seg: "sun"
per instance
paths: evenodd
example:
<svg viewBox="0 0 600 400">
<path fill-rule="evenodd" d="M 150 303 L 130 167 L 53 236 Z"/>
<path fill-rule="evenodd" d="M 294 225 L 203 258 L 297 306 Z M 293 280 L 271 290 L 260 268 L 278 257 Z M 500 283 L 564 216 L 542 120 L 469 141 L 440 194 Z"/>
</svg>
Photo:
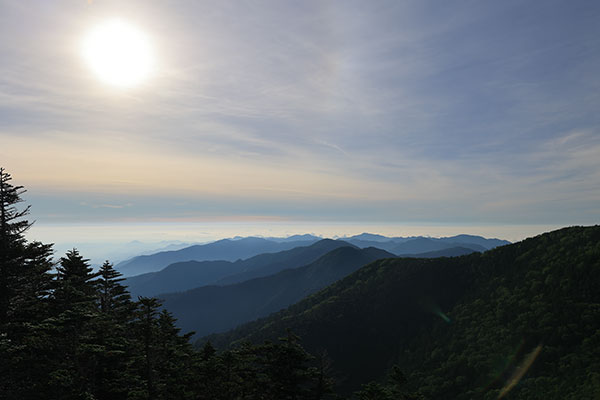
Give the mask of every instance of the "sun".
<svg viewBox="0 0 600 400">
<path fill-rule="evenodd" d="M 144 33 L 133 25 L 119 19 L 114 19 L 105 22 L 95 27 L 83 38 L 82 47 L 83 57 L 90 68 L 102 82 L 119 87 L 131 87 L 139 84 L 147 79 L 151 75 L 154 65 L 154 59 L 149 40 Z"/>
</svg>

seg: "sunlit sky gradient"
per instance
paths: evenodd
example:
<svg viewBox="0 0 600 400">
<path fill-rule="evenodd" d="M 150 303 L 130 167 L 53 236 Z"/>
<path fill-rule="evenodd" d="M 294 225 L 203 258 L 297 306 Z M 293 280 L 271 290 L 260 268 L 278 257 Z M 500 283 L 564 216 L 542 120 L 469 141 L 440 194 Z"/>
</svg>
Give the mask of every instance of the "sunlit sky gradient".
<svg viewBox="0 0 600 400">
<path fill-rule="evenodd" d="M 339 235 L 380 227 L 382 232 L 404 234 L 403 227 L 425 227 L 433 234 L 482 233 L 514 240 L 556 226 L 600 223 L 600 2 L 594 1 L 217 1 L 42 1 L 0 0 L 0 163 L 13 175 L 14 183 L 26 185 L 39 237 L 49 241 L 76 240 L 85 226 L 118 225 L 135 240 L 157 235 L 161 227 L 193 223 L 199 231 L 207 223 L 218 237 L 218 223 L 252 225 L 257 232 L 275 222 L 291 233 L 326 233 L 339 226 Z M 138 86 L 124 89 L 106 86 L 91 73 L 81 55 L 80 41 L 93 26 L 111 17 L 132 22 L 148 36 L 156 56 L 155 74 Z M 57 239 L 45 236 L 57 224 L 64 228 Z"/>
</svg>

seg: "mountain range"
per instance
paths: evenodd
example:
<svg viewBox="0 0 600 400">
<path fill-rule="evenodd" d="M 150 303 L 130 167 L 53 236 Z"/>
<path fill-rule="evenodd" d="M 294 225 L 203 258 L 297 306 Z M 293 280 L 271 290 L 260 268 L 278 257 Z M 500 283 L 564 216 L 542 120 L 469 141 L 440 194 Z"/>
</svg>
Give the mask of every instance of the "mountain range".
<svg viewBox="0 0 600 400">
<path fill-rule="evenodd" d="M 461 247 L 480 252 L 511 243 L 505 240 L 495 239 L 489 239 L 478 236 L 468 235 L 460 235 L 449 237 L 440 238 L 420 237 L 410 237 L 404 238 L 400 237 L 390 238 L 381 235 L 365 234 L 359 235 L 341 239 L 361 248 L 368 247 L 376 247 L 400 256 L 443 250 L 454 247 Z"/>
<path fill-rule="evenodd" d="M 148 297 L 164 293 L 182 291 L 206 285 L 226 285 L 273 274 L 285 269 L 294 268 L 309 264 L 330 251 L 342 246 L 349 246 L 347 242 L 323 239 L 310 245 L 305 245 L 307 241 L 301 241 L 304 245 L 280 252 L 260 254 L 250 258 L 233 262 L 227 261 L 190 261 L 171 264 L 159 272 L 149 273 L 127 278 L 125 283 L 133 297 L 142 296 Z M 289 242 L 294 244 L 298 242 Z"/>
<path fill-rule="evenodd" d="M 266 340 L 273 341 L 292 332 L 300 337 L 304 346 L 316 354 L 326 354 L 330 362 L 330 373 L 337 378 L 341 393 L 348 393 L 373 380 L 377 382 L 371 389 L 385 384 L 385 375 L 394 364 L 402 371 L 403 390 L 431 399 L 500 399 L 510 391 L 509 398 L 522 399 L 554 398 L 569 399 L 597 398 L 600 393 L 600 273 L 600 226 L 566 228 L 488 251 L 459 257 L 434 259 L 390 258 L 373 262 L 286 309 L 222 334 L 210 336 L 198 341 L 198 346 L 209 340 L 219 348 L 233 348 L 243 342 L 262 343 Z"/>
<path fill-rule="evenodd" d="M 264 238 L 250 237 L 219 240 L 210 244 L 195 245 L 174 251 L 163 251 L 153 254 L 137 256 L 119 263 L 114 267 L 127 277 L 158 271 L 174 263 L 189 261 L 228 261 L 232 262 L 265 253 L 274 253 L 312 244 L 323 239 L 312 235 L 295 235 L 287 238 Z M 411 255 L 457 247 L 467 248 L 476 251 L 484 251 L 492 248 L 511 243 L 504 240 L 483 238 L 478 236 L 464 235 L 442 238 L 416 237 L 388 237 L 372 234 L 364 233 L 359 235 L 339 239 L 361 248 L 374 247 L 382 249 L 397 255 Z"/>
<path fill-rule="evenodd" d="M 205 286 L 180 293 L 165 294 L 158 296 L 163 302 L 163 306 L 176 316 L 178 326 L 185 332 L 194 331 L 199 335 L 225 331 L 233 328 L 242 323 L 254 320 L 286 307 L 346 276 L 366 264 L 382 258 L 395 257 L 391 253 L 375 248 L 358 249 L 343 242 L 330 240 L 325 243 L 319 242 L 310 247 L 314 247 L 319 244 L 340 245 L 316 260 L 302 267 L 282 270 L 274 274 L 224 286 Z"/>
<path fill-rule="evenodd" d="M 300 246 L 304 246 L 320 239 L 310 240 L 303 239 L 289 241 L 285 240 L 281 241 L 276 241 L 253 237 L 248 237 L 234 240 L 232 239 L 224 239 L 208 244 L 190 246 L 179 250 L 171 251 L 164 251 L 149 255 L 141 255 L 117 264 L 115 268 L 121 272 L 124 276 L 132 276 L 144 273 L 158 271 L 173 263 L 185 261 L 212 261 L 216 260 L 233 261 L 241 259 L 246 259 L 259 254 L 277 252 L 292 249 Z"/>
<path fill-rule="evenodd" d="M 172 257 L 192 256 L 197 253 L 204 257 L 219 255 L 224 249 L 238 254 L 250 252 L 251 245 L 257 245 L 257 249 L 273 249 L 282 244 L 291 245 L 303 244 L 284 251 L 260 254 L 243 260 L 230 261 L 222 260 L 176 262 L 159 271 L 128 277 L 124 282 L 133 297 L 158 297 L 165 301 L 164 307 L 170 310 L 178 320 L 178 326 L 185 331 L 194 331 L 201 335 L 224 331 L 237 325 L 277 311 L 343 277 L 360 267 L 379 258 L 395 258 L 395 254 L 376 247 L 361 248 L 350 243 L 354 242 L 362 246 L 366 243 L 373 243 L 379 246 L 413 250 L 436 249 L 431 251 L 405 255 L 417 258 L 452 257 L 471 253 L 485 248 L 476 241 L 491 247 L 505 242 L 469 236 L 439 239 L 423 238 L 387 238 L 380 235 L 364 234 L 346 239 L 350 242 L 340 240 L 324 239 L 312 242 L 317 238 L 308 234 L 284 239 L 238 238 L 220 241 L 207 245 L 195 246 L 175 252 L 163 252 L 147 257 L 133 258 L 134 263 L 152 259 L 156 262 L 164 262 Z M 459 239 L 471 241 L 465 247 L 447 247 L 457 245 Z"/>
</svg>

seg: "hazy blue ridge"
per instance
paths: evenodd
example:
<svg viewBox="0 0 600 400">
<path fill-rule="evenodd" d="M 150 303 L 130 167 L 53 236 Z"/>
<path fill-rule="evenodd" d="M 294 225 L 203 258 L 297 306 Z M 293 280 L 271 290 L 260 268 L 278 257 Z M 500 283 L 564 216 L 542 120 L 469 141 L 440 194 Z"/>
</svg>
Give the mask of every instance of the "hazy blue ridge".
<svg viewBox="0 0 600 400">
<path fill-rule="evenodd" d="M 126 283 L 133 296 L 152 296 L 162 293 L 183 291 L 206 285 L 226 285 L 273 274 L 283 269 L 296 267 L 308 264 L 327 252 L 337 247 L 348 245 L 346 241 L 327 239 L 322 239 L 308 246 L 314 236 L 304 235 L 300 241 L 288 241 L 286 245 L 300 245 L 292 249 L 279 252 L 259 254 L 244 260 L 238 260 L 234 262 L 224 260 L 176 262 L 159 271 L 128 277 Z M 349 238 L 358 248 L 376 247 L 404 257 L 444 257 L 464 255 L 476 251 L 485 251 L 484 247 L 473 242 L 478 242 L 492 246 L 507 242 L 494 239 L 487 239 L 476 236 L 461 235 L 450 238 L 434 239 L 421 237 L 411 238 L 388 238 L 388 242 L 378 241 L 367 241 Z M 138 257 L 133 261 L 151 260 L 155 255 L 155 260 L 164 260 L 177 254 L 177 256 L 188 255 L 193 251 L 200 255 L 199 249 L 203 249 L 205 257 L 209 254 L 210 249 L 218 246 L 222 248 L 241 246 L 238 249 L 256 245 L 259 249 L 264 247 L 265 240 L 259 238 L 224 239 L 209 245 L 193 246 L 185 251 L 161 253 L 146 257 Z M 382 239 L 386 237 L 379 235 L 363 234 L 355 237 Z M 469 244 L 457 243 L 456 240 L 472 240 Z"/>
<path fill-rule="evenodd" d="M 285 269 L 300 267 L 316 260 L 328 252 L 337 248 L 352 245 L 342 240 L 323 239 L 309 246 L 302 246 L 284 252 L 276 253 L 261 254 L 244 261 L 244 265 L 245 269 L 240 273 L 226 277 L 218 281 L 217 284 L 222 285 L 232 284 L 259 277 L 267 276 L 278 272 Z"/>
<path fill-rule="evenodd" d="M 387 237 L 379 234 L 365 233 L 361 234 L 342 238 L 344 240 L 350 242 L 356 241 L 371 242 L 381 242 L 396 241 L 409 240 L 406 238 L 393 238 Z"/>
<path fill-rule="evenodd" d="M 361 248 L 370 247 L 375 247 L 380 248 L 398 255 L 403 255 L 416 254 L 433 251 L 438 251 L 454 247 L 463 247 L 480 252 L 511 243 L 509 241 L 497 239 L 488 239 L 480 236 L 468 235 L 460 235 L 449 237 L 439 238 L 419 237 L 400 237 L 390 238 L 380 235 L 362 233 L 364 234 L 342 239 Z"/>
<path fill-rule="evenodd" d="M 261 238 L 251 237 L 236 240 L 226 239 L 207 244 L 190 246 L 180 250 L 161 252 L 155 254 L 138 256 L 120 263 L 115 267 L 125 276 L 132 276 L 144 273 L 158 271 L 173 263 L 185 261 L 213 261 L 217 260 L 232 261 L 249 258 L 258 254 L 278 252 L 291 249 L 300 246 L 305 246 L 311 242 L 306 240 L 296 241 L 287 241 L 277 242 Z"/>
<path fill-rule="evenodd" d="M 161 293 L 183 291 L 197 287 L 211 284 L 224 277 L 240 271 L 243 263 L 238 262 L 234 263 L 220 260 L 222 261 L 189 261 L 174 263 L 157 272 L 152 272 L 127 278 L 124 282 L 133 298 L 140 296 L 150 297 Z"/>
<path fill-rule="evenodd" d="M 333 249 L 350 245 L 346 242 L 327 239 L 324 239 L 306 246 L 307 241 L 300 242 L 304 245 L 280 252 L 260 254 L 245 260 L 229 261 L 190 261 L 175 263 L 168 266 L 160 271 L 140 275 L 127 278 L 125 282 L 133 296 L 153 296 L 163 293 L 183 291 L 206 285 L 226 285 L 276 273 L 284 269 L 294 268 L 309 264 Z"/>
<path fill-rule="evenodd" d="M 512 243 L 510 241 L 493 238 L 486 238 L 479 236 L 462 234 L 454 236 L 435 239 L 443 242 L 447 242 L 455 244 L 460 243 L 476 244 L 481 246 L 488 250 L 497 247 Z"/>
<path fill-rule="evenodd" d="M 235 261 L 241 259 L 246 259 L 259 254 L 277 252 L 311 244 L 321 240 L 321 238 L 308 234 L 279 238 L 238 237 L 231 239 L 223 239 L 209 244 L 195 245 L 173 251 L 161 251 L 154 254 L 145 254 L 117 263 L 116 268 L 126 276 L 133 276 L 145 273 L 158 271 L 173 263 L 185 261 Z M 365 233 L 351 237 L 340 239 L 361 248 L 376 247 L 393 253 L 397 255 L 414 254 L 445 249 L 453 247 L 464 247 L 479 251 L 490 249 L 500 245 L 509 244 L 508 240 L 488 239 L 478 236 L 464 235 L 442 238 L 406 237 L 407 238 L 397 237 L 392 238 L 376 234 Z"/>
<path fill-rule="evenodd" d="M 193 331 L 200 335 L 226 331 L 242 323 L 266 316 L 292 304 L 351 273 L 366 264 L 381 258 L 395 257 L 393 254 L 374 248 L 360 249 L 345 245 L 328 252 L 309 264 L 302 267 L 282 270 L 273 275 L 257 278 L 226 286 L 207 286 L 194 289 L 181 293 L 162 294 L 158 297 L 164 301 L 164 307 L 174 314 L 177 319 L 177 324 L 184 332 Z"/>
<path fill-rule="evenodd" d="M 296 234 L 298 235 L 294 235 L 287 237 L 284 238 L 280 237 L 266 237 L 265 239 L 277 242 L 315 242 L 320 240 L 324 238 L 316 236 L 309 234 Z"/>
<path fill-rule="evenodd" d="M 480 252 L 488 249 L 476 243 L 453 242 L 444 241 L 437 239 L 419 237 L 393 246 L 390 251 L 397 255 L 415 254 L 442 250 L 454 247 L 464 247 Z"/>
</svg>

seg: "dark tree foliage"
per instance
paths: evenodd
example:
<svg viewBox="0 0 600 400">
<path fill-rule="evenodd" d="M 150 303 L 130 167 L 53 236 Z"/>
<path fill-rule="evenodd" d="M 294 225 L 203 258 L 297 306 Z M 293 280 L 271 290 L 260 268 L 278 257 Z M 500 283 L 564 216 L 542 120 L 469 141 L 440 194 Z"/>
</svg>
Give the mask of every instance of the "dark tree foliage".
<svg viewBox="0 0 600 400">
<path fill-rule="evenodd" d="M 362 385 L 362 388 L 354 393 L 354 398 L 358 400 L 421 400 L 425 398 L 423 395 L 409 388 L 408 381 L 406 377 L 398 365 L 394 365 L 388 374 L 386 383 L 384 384 L 374 381 Z"/>
<path fill-rule="evenodd" d="M 141 297 L 138 302 L 132 327 L 133 334 L 138 338 L 133 344 L 135 348 L 132 366 L 132 373 L 141 378 L 141 384 L 134 398 L 153 399 L 182 399 L 193 398 L 193 393 L 190 388 L 194 382 L 191 375 L 195 361 L 199 356 L 188 341 L 190 335 L 179 336 L 179 330 L 175 325 L 175 320 L 167 310 L 160 310 L 161 303 L 156 299 Z"/>
<path fill-rule="evenodd" d="M 114 269 L 112 264 L 107 260 L 101 267 L 99 273 L 98 288 L 98 292 L 100 312 L 117 319 L 121 319 L 129 314 L 132 309 L 131 297 L 124 286 L 119 283 L 126 279 L 122 278 L 122 274 Z"/>
<path fill-rule="evenodd" d="M 104 350 L 98 356 L 98 364 L 96 374 L 97 390 L 95 395 L 99 399 L 128 399 L 128 388 L 134 386 L 137 382 L 136 376 L 126 373 L 130 365 L 132 338 L 130 329 L 134 316 L 135 305 L 131 300 L 130 296 L 125 287 L 119 283 L 124 280 L 119 272 L 114 269 L 112 264 L 106 261 L 100 269 L 97 284 L 97 306 L 99 312 L 94 322 L 95 334 L 95 341 Z"/>
<path fill-rule="evenodd" d="M 46 245 L 36 242 L 28 243 L 24 237 L 24 234 L 32 224 L 24 218 L 29 214 L 30 207 L 19 210 L 18 204 L 22 202 L 21 196 L 25 191 L 22 186 L 13 186 L 10 182 L 13 178 L 0 167 L 0 326 L 21 319 L 26 319 L 31 306 L 38 299 L 46 296 L 50 288 L 50 276 L 49 272 L 52 266 L 50 261 L 51 251 L 51 245 Z"/>
<path fill-rule="evenodd" d="M 96 300 L 98 288 L 97 273 L 93 273 L 93 269 L 89 264 L 89 260 L 83 258 L 76 249 L 67 252 L 65 256 L 60 259 L 60 264 L 56 267 L 57 273 L 56 279 L 57 283 L 53 295 L 55 310 L 58 313 L 67 311 L 71 311 L 76 308 L 83 313 L 88 314 L 96 310 Z"/>
<path fill-rule="evenodd" d="M 53 351 L 53 370 L 47 383 L 48 389 L 54 398 L 72 399 L 82 396 L 91 396 L 95 390 L 98 359 L 105 349 L 96 339 L 96 330 L 98 318 L 97 297 L 98 282 L 88 262 L 75 249 L 70 251 L 60 259 L 60 264 L 57 268 L 56 286 L 51 298 L 51 318 L 48 322 L 48 333 L 56 339 L 49 345 Z"/>
<path fill-rule="evenodd" d="M 43 319 L 48 315 L 48 298 L 52 285 L 51 263 L 52 246 L 36 242 L 27 242 L 23 235 L 31 225 L 25 218 L 29 212 L 29 207 L 19 208 L 18 204 L 22 202 L 21 195 L 26 191 L 20 186 L 13 186 L 10 182 L 12 177 L 0 167 L 0 394 L 17 398 L 17 394 L 34 393 L 44 374 L 43 368 L 39 368 L 39 358 L 44 356 L 45 339 L 41 328 Z"/>
<path fill-rule="evenodd" d="M 210 342 L 206 342 L 200 352 L 200 361 L 198 365 L 199 387 L 200 399 L 230 399 L 295 400 L 332 398 L 331 380 L 324 375 L 313 357 L 299 344 L 299 338 L 289 332 L 286 337 L 282 337 L 276 342 L 266 342 L 260 345 L 243 344 L 238 347 L 220 353 L 216 353 Z"/>
</svg>

